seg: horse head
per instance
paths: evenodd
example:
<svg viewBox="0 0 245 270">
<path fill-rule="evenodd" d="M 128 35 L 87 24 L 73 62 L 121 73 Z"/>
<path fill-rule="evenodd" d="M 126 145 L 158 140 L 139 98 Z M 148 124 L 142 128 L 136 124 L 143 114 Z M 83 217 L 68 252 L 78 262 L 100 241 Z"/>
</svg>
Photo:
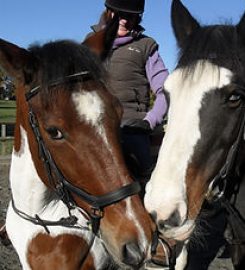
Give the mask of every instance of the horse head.
<svg viewBox="0 0 245 270">
<path fill-rule="evenodd" d="M 17 108 L 14 147 L 11 169 L 11 185 L 13 201 L 10 205 L 7 217 L 7 230 L 25 268 L 29 266 L 33 269 L 45 268 L 45 247 L 50 249 L 51 245 L 55 249 L 62 245 L 61 251 L 79 255 L 78 264 L 81 263 L 81 254 L 76 249 L 80 244 L 78 240 L 72 242 L 71 235 L 85 235 L 88 249 L 93 233 L 100 235 L 107 250 L 119 266 L 131 268 L 141 266 L 149 253 L 152 230 L 152 225 L 138 195 L 138 184 L 132 180 L 125 166 L 120 146 L 119 129 L 122 112 L 121 104 L 110 92 L 105 73 L 99 59 L 91 50 L 104 59 L 108 52 L 113 39 L 112 30 L 108 28 L 80 44 L 66 40 L 47 43 L 42 46 L 34 45 L 27 50 L 6 41 L 0 39 L 0 61 L 6 72 L 15 78 Z M 64 221 L 75 211 L 75 219 L 71 229 L 61 228 L 70 226 Z M 57 257 L 50 255 L 49 260 L 54 259 L 54 264 L 67 263 Z M 84 220 L 85 215 L 85 230 L 79 230 L 79 220 Z M 17 219 L 24 224 L 17 229 L 13 222 Z M 56 226 L 48 226 L 57 220 L 63 221 Z M 73 244 L 67 250 L 66 243 Z M 96 261 L 100 265 L 103 258 Z M 49 261 L 49 269 L 54 269 Z M 91 232 L 87 223 L 92 226 Z M 72 265 L 76 263 L 74 258 Z"/>
<path fill-rule="evenodd" d="M 188 239 L 193 231 L 204 201 L 212 201 L 222 196 L 227 191 L 226 186 L 234 172 L 241 171 L 242 153 L 244 153 L 245 95 L 245 14 L 237 25 L 214 25 L 202 26 L 190 13 L 179 0 L 172 0 L 172 26 L 180 49 L 179 60 L 176 68 L 165 81 L 165 88 L 170 96 L 170 104 L 167 129 L 160 151 L 156 167 L 146 188 L 145 206 L 155 219 L 159 229 L 165 237 L 181 241 Z"/>
</svg>

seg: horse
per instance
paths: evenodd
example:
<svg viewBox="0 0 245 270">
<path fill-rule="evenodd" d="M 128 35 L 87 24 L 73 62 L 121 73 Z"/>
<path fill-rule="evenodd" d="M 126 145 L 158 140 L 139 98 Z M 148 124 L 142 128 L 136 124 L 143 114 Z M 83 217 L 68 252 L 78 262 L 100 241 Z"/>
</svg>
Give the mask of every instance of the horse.
<svg viewBox="0 0 245 270">
<path fill-rule="evenodd" d="M 10 183 L 12 198 L 7 211 L 6 222 L 7 233 L 18 254 L 23 269 L 67 269 L 71 270 L 112 269 L 139 269 L 149 256 L 153 229 L 151 220 L 138 194 L 140 190 L 138 183 L 132 180 L 124 163 L 119 136 L 119 130 L 122 108 L 118 100 L 112 95 L 101 61 L 106 58 L 117 30 L 116 22 L 81 44 L 71 40 L 59 40 L 39 45 L 35 44 L 26 49 L 3 39 L 0 40 L 0 62 L 5 71 L 15 79 L 16 91 L 16 123 L 10 173 Z"/>
<path fill-rule="evenodd" d="M 233 227 L 231 220 L 240 224 L 237 228 L 243 229 L 243 233 L 234 238 L 234 229 L 231 243 L 232 259 L 236 269 L 245 269 L 244 262 L 245 255 L 244 246 L 244 231 L 245 209 L 244 196 L 245 174 L 244 170 L 245 136 L 245 13 L 237 24 L 201 25 L 190 13 L 180 0 L 173 0 L 171 10 L 172 27 L 179 47 L 179 57 L 176 67 L 166 80 L 164 87 L 169 96 L 170 102 L 166 132 L 162 142 L 156 166 L 146 187 L 146 193 L 144 199 L 145 207 L 154 219 L 161 234 L 167 238 L 184 243 L 185 246 L 177 259 L 176 269 L 184 269 L 187 258 L 186 244 L 202 232 L 201 220 L 205 221 L 210 210 L 215 210 L 219 207 L 225 211 L 225 222 L 229 221 L 228 226 Z M 239 256 L 236 249 L 240 250 Z"/>
</svg>

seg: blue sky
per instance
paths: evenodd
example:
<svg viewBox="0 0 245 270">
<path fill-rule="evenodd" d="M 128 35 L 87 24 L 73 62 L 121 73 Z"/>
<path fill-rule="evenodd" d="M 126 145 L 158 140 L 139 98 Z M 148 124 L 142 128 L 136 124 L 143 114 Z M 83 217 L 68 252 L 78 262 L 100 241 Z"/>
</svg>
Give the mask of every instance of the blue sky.
<svg viewBox="0 0 245 270">
<path fill-rule="evenodd" d="M 31 44 L 37 42 L 43 43 L 53 40 L 66 38 L 81 41 L 90 30 L 90 25 L 95 24 L 104 8 L 104 0 L 7 0 L 1 0 L 0 33 L 0 37 L 25 48 Z M 143 25 L 146 29 L 145 33 L 153 37 L 158 43 L 160 47 L 160 53 L 166 65 L 170 71 L 175 67 L 177 52 L 176 44 L 171 27 L 170 18 L 170 10 L 171 0 L 146 0 L 146 5 L 143 20 Z M 237 24 L 245 9 L 245 0 L 182 0 L 183 4 L 187 6 L 191 13 L 203 24 L 219 23 L 228 21 Z"/>
</svg>

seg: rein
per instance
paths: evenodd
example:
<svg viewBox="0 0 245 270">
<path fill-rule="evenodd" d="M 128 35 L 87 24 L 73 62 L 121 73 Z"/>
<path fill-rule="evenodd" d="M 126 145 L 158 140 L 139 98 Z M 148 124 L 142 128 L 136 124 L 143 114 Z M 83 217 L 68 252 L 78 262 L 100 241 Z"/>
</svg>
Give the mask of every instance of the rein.
<svg viewBox="0 0 245 270">
<path fill-rule="evenodd" d="M 75 226 L 75 225 L 77 222 L 77 217 L 73 215 L 69 215 L 68 217 L 62 218 L 60 220 L 54 221 L 44 220 L 40 218 L 37 214 L 33 217 L 18 209 L 15 204 L 13 198 L 12 199 L 12 207 L 15 212 L 22 218 L 28 221 L 31 221 L 33 224 L 42 226 L 49 235 L 50 233 L 48 226 L 61 226 L 71 228 L 76 228 L 80 229 L 89 230 L 89 227 L 81 226 Z"/>
<path fill-rule="evenodd" d="M 26 100 L 29 105 L 29 121 L 38 145 L 39 157 L 43 162 L 51 187 L 53 187 L 56 194 L 65 204 L 69 211 L 69 217 L 61 219 L 57 221 L 51 221 L 43 220 L 37 215 L 33 217 L 16 208 L 13 198 L 12 201 L 12 205 L 15 212 L 21 217 L 37 225 L 42 225 L 49 234 L 48 226 L 61 226 L 79 228 L 75 225 L 77 222 L 77 218 L 71 215 L 70 210 L 77 207 L 72 197 L 72 193 L 76 194 L 80 199 L 90 205 L 91 211 L 87 214 L 90 219 L 90 226 L 88 227 L 78 227 L 84 229 L 88 230 L 92 230 L 95 236 L 98 232 L 100 224 L 100 219 L 103 218 L 104 212 L 104 207 L 109 206 L 136 194 L 138 194 L 141 188 L 139 182 L 134 182 L 111 192 L 98 196 L 92 195 L 80 188 L 74 185 L 66 179 L 57 166 L 51 154 L 47 148 L 41 134 L 36 116 L 32 110 L 29 100 L 39 93 L 41 86 L 33 87 L 29 92 L 26 93 Z M 90 75 L 88 71 L 84 71 L 67 76 L 63 79 L 52 82 L 49 86 L 54 86 L 63 83 L 67 80 L 76 79 L 88 79 Z"/>
</svg>

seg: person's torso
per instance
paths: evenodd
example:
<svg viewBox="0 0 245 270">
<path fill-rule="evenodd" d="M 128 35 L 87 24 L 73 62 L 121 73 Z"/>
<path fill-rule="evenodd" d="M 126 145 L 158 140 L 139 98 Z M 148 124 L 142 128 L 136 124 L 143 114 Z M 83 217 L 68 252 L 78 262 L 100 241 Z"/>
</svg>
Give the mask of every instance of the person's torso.
<svg viewBox="0 0 245 270">
<path fill-rule="evenodd" d="M 119 98 L 124 108 L 124 114 L 123 118 L 137 118 L 142 119 L 149 108 L 150 98 L 150 89 L 148 80 L 146 74 L 145 66 L 148 58 L 156 48 L 157 46 L 156 42 L 152 39 L 143 35 L 142 37 L 138 39 L 118 47 L 112 50 L 111 55 L 106 65 L 106 67 L 109 73 L 110 81 L 114 93 Z"/>
</svg>

